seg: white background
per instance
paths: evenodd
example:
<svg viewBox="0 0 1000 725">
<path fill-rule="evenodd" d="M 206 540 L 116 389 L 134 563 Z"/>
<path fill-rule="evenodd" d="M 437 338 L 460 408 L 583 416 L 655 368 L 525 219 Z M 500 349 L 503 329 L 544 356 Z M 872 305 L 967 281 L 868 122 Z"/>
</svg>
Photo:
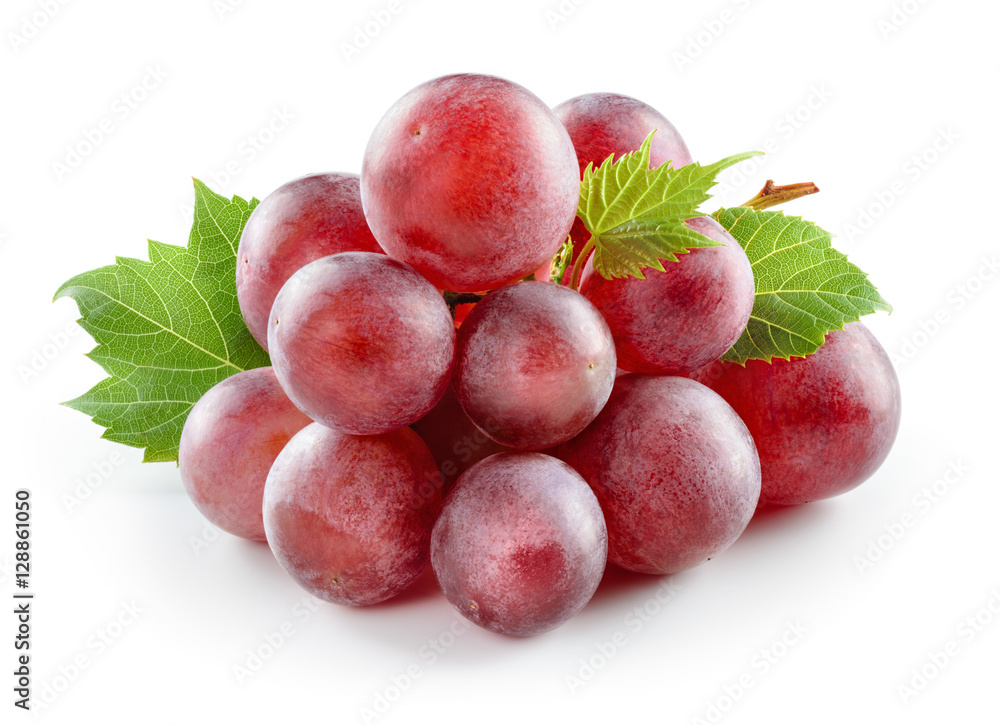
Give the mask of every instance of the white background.
<svg viewBox="0 0 1000 725">
<path fill-rule="evenodd" d="M 610 0 L 488 3 L 400 0 L 386 27 L 369 39 L 358 35 L 388 0 L 349 3 L 186 0 L 158 4 L 105 0 L 47 3 L 5 0 L 1 14 L 0 265 L 3 276 L 3 482 L 0 545 L 4 600 L 10 603 L 14 489 L 27 486 L 34 495 L 34 694 L 50 700 L 44 722 L 363 722 L 380 695 L 393 701 L 376 723 L 527 722 L 927 723 L 997 721 L 995 689 L 1000 671 L 1000 489 L 997 485 L 997 230 L 998 89 L 997 3 L 962 0 L 894 3 L 890 0 L 653 2 Z M 397 601 L 360 611 L 309 602 L 263 547 L 216 533 L 186 499 L 173 464 L 140 464 L 140 452 L 103 441 L 88 418 L 56 403 L 78 396 L 104 376 L 83 354 L 93 343 L 73 325 L 75 304 L 49 301 L 61 281 L 120 256 L 145 257 L 145 238 L 184 244 L 190 221 L 191 175 L 226 195 L 264 196 L 283 182 L 308 172 L 358 169 L 368 134 L 383 112 L 409 88 L 432 77 L 458 71 L 489 72 L 519 81 L 552 105 L 586 91 L 616 91 L 640 97 L 671 118 L 700 162 L 771 144 L 767 158 L 724 176 L 723 204 L 742 203 L 769 177 L 780 183 L 814 180 L 823 192 L 787 209 L 826 226 L 896 308 L 866 320 L 896 360 L 903 390 L 903 424 L 891 457 L 870 481 L 846 496 L 757 518 L 736 546 L 702 566 L 665 580 L 612 574 L 583 613 L 555 632 L 527 640 L 506 639 L 463 625 L 428 577 Z M 30 718 L 12 707 L 13 617 L 7 614 L 0 646 L 3 723 Z M 104 119 L 113 126 L 68 174 L 54 167 Z M 294 117 L 251 157 L 248 144 L 278 113 Z M 906 699 L 897 688 L 925 666 L 933 676 Z M 954 653 L 938 673 L 929 656 L 950 645 Z M 909 513 L 913 526 L 877 542 Z M 366 44 L 346 58 L 344 43 Z M 121 94 L 143 96 L 128 109 Z M 241 682 L 235 667 L 255 667 Z M 980 616 L 978 632 L 962 622 Z"/>
</svg>

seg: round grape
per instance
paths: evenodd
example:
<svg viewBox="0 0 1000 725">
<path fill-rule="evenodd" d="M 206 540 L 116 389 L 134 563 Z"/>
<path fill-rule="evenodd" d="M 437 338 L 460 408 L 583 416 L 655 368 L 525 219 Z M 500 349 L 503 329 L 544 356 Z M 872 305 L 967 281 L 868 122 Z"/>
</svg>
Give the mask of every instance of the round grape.
<svg viewBox="0 0 1000 725">
<path fill-rule="evenodd" d="M 730 403 L 747 424 L 759 450 L 762 475 L 761 504 L 792 505 L 835 496 L 855 488 L 870 477 L 884 462 L 893 444 L 900 424 L 901 406 L 899 382 L 888 355 L 868 329 L 860 322 L 853 322 L 840 331 L 831 332 L 817 352 L 804 358 L 747 361 L 745 366 L 719 361 L 693 373 L 691 377 L 711 387 Z"/>
<path fill-rule="evenodd" d="M 527 276 L 550 259 L 565 240 L 576 214 L 580 187 L 572 141 L 554 114 L 540 99 L 519 85 L 493 76 L 464 74 L 442 77 L 417 86 L 396 103 L 380 121 L 367 144 L 361 175 L 361 195 L 368 222 L 382 247 L 391 256 L 412 265 L 440 289 L 471 292 L 486 291 Z"/>
<path fill-rule="evenodd" d="M 360 179 L 358 175 L 342 173 L 323 173 L 304 176 L 284 184 L 261 201 L 251 214 L 241 236 L 237 257 L 236 286 L 241 312 L 252 335 L 266 350 L 268 319 L 275 298 L 282 286 L 292 274 L 306 264 L 319 258 L 343 251 L 382 252 L 364 219 L 360 198 Z"/>
<path fill-rule="evenodd" d="M 371 435 L 391 431 L 413 423 L 431 410 L 444 393 L 450 379 L 454 360 L 456 331 L 446 303 L 438 291 L 409 266 L 383 255 L 363 252 L 344 252 L 314 261 L 296 272 L 281 289 L 272 309 L 269 336 L 272 363 L 283 388 L 294 403 L 315 421 L 356 435 Z"/>
<path fill-rule="evenodd" d="M 381 602 L 401 592 L 427 568 L 431 530 L 441 505 L 440 481 L 432 455 L 416 433 L 407 428 L 376 436 L 352 436 L 313 423 L 294 437 L 277 458 L 267 478 L 263 502 L 263 518 L 268 541 L 279 563 L 300 585 L 315 596 L 339 604 L 362 606 Z"/>
<path fill-rule="evenodd" d="M 571 468 L 555 458 L 537 453 L 509 453 L 494 454 L 466 471 L 446 499 L 442 512 L 434 527 L 431 548 L 432 567 L 446 597 L 459 612 L 479 626 L 503 634 L 528 637 L 558 627 L 585 606 L 601 581 L 607 558 L 607 532 L 599 504 L 584 480 Z"/>
<path fill-rule="evenodd" d="M 752 437 L 734 410 L 709 388 L 686 378 L 645 375 L 625 375 L 617 379 L 613 393 L 603 411 L 585 431 L 559 449 L 559 457 L 575 468 L 594 489 L 606 519 L 609 538 L 609 561 L 635 572 L 663 575 L 690 568 L 723 551 L 737 539 L 753 516 L 760 492 L 760 466 Z"/>
<path fill-rule="evenodd" d="M 490 293 L 476 305 L 459 330 L 455 385 L 458 399 L 472 421 L 492 439 L 511 448 L 537 450 L 559 445 L 583 430 L 595 417 L 608 399 L 614 382 L 616 363 L 614 343 L 607 325 L 592 304 L 572 289 L 532 280 L 513 284 Z"/>
<path fill-rule="evenodd" d="M 264 486 L 271 465 L 289 439 L 312 421 L 293 405 L 281 388 L 272 368 L 266 367 L 238 373 L 221 381 L 204 394 L 193 407 L 185 422 L 179 444 L 178 465 L 184 488 L 201 513 L 214 524 L 225 531 L 247 539 L 264 540 L 265 534 L 261 510 Z"/>
<path fill-rule="evenodd" d="M 587 264 L 580 283 L 580 292 L 596 306 L 607 321 L 615 341 L 619 367 L 634 372 L 669 374 L 688 373 L 722 356 L 739 338 L 748 322 L 754 302 L 754 280 L 751 265 L 741 245 L 712 218 L 701 217 L 687 221 L 689 227 L 725 245 L 693 249 L 678 256 L 678 262 L 664 261 L 664 272 L 651 268 L 642 269 L 645 279 L 631 277 L 607 279 L 594 271 L 592 258 Z"/>
<path fill-rule="evenodd" d="M 650 167 L 656 168 L 669 161 L 675 169 L 693 161 L 687 147 L 676 128 L 660 113 L 645 103 L 625 95 L 610 93 L 590 93 L 567 100 L 553 109 L 571 137 L 577 155 L 581 179 L 588 164 L 593 163 L 595 169 L 612 154 L 619 158 L 626 153 L 638 150 L 649 133 L 655 130 L 650 152 Z"/>
</svg>

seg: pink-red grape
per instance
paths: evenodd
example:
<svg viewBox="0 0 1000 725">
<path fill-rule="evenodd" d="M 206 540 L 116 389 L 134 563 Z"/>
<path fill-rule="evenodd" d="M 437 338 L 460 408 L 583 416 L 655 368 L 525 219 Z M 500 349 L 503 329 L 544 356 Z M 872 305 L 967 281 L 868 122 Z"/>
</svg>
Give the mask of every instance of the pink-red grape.
<svg viewBox="0 0 1000 725">
<path fill-rule="evenodd" d="M 428 446 L 437 463 L 442 476 L 444 494 L 448 492 L 463 472 L 484 458 L 509 449 L 486 436 L 470 419 L 458 401 L 453 385 L 449 385 L 447 391 L 435 407 L 424 417 L 412 424 L 411 428 L 418 433 Z M 492 421 L 483 421 L 487 431 L 496 427 Z"/>
<path fill-rule="evenodd" d="M 373 604 L 395 596 L 416 579 L 428 565 L 430 534 L 441 504 L 440 485 L 425 486 L 428 481 L 437 481 L 438 474 L 432 455 L 416 433 L 407 428 L 375 436 L 352 436 L 312 423 L 293 438 L 273 463 L 264 492 L 263 515 L 268 541 L 279 563 L 300 585 L 316 596 L 335 603 L 357 606 Z"/>
<path fill-rule="evenodd" d="M 578 206 L 579 186 L 576 157 L 568 134 L 551 110 L 541 100 L 518 84 L 491 76 L 465 74 L 442 77 L 417 86 L 396 103 L 379 122 L 367 145 L 361 175 L 361 194 L 367 220 L 380 244 L 389 255 L 413 266 L 440 289 L 475 292 L 491 289 L 524 277 L 543 265 L 566 239 Z"/>
<path fill-rule="evenodd" d="M 751 435 L 734 410 L 714 391 L 686 378 L 646 375 L 625 375 L 617 379 L 613 393 L 603 411 L 585 431 L 559 449 L 559 456 L 582 475 L 595 491 L 606 519 L 609 538 L 609 562 L 640 573 L 668 574 L 696 565 L 728 548 L 740 535 L 753 515 L 760 491 L 760 465 Z"/>
<path fill-rule="evenodd" d="M 713 219 L 701 217 L 687 221 L 689 227 L 725 245 L 693 249 L 678 256 L 678 262 L 665 261 L 663 273 L 650 267 L 643 270 L 645 279 L 632 278 L 607 279 L 593 270 L 593 260 L 588 261 L 580 285 L 580 292 L 599 309 L 607 321 L 615 341 L 619 367 L 634 372 L 669 374 L 688 373 L 722 356 L 738 339 L 749 320 L 754 300 L 753 272 L 746 254 L 738 242 Z"/>
<path fill-rule="evenodd" d="M 847 324 L 843 330 L 831 332 L 816 353 L 803 358 L 746 361 L 746 366 L 718 361 L 690 375 L 714 389 L 736 409 L 752 433 L 760 456 L 762 476 L 761 504 L 793 505 L 835 496 L 850 490 L 867 480 L 885 460 L 895 439 L 900 421 L 901 407 L 899 382 L 889 357 L 873 335 L 861 322 Z"/>
<path fill-rule="evenodd" d="M 454 360 L 456 331 L 446 303 L 434 287 L 410 267 L 385 255 L 362 252 L 344 252 L 314 261 L 297 271 L 280 290 L 271 313 L 269 339 L 272 362 L 283 388 L 294 403 L 315 421 L 356 435 L 371 435 L 395 430 L 416 421 L 430 411 L 448 388 Z"/>
<path fill-rule="evenodd" d="M 612 152 L 617 159 L 627 152 L 638 150 L 649 133 L 655 130 L 650 153 L 651 169 L 670 161 L 674 169 L 691 163 L 692 159 L 687 147 L 676 128 L 659 112 L 637 99 L 614 93 L 590 93 L 567 100 L 553 109 L 571 137 L 578 159 L 581 178 L 588 163 L 593 163 L 595 170 Z"/>
<path fill-rule="evenodd" d="M 431 549 L 432 567 L 445 596 L 460 613 L 481 627 L 506 635 L 528 636 L 556 628 L 576 613 L 590 600 L 601 579 L 607 559 L 607 532 L 598 501 L 583 479 L 562 461 L 539 453 L 510 452 L 490 456 L 465 472 L 448 496 L 433 530 Z"/>
<path fill-rule="evenodd" d="M 458 399 L 473 423 L 499 443 L 515 449 L 541 450 L 567 441 L 586 427 L 603 407 L 613 387 L 616 364 L 614 343 L 607 325 L 592 304 L 572 289 L 536 281 L 514 283 L 489 294 L 477 304 L 459 329 L 455 384 Z"/>
<path fill-rule="evenodd" d="M 180 438 L 178 464 L 184 488 L 201 513 L 222 530 L 247 539 L 264 540 L 265 536 L 261 508 L 266 477 L 273 462 L 289 439 L 312 421 L 293 405 L 281 388 L 272 368 L 266 367 L 238 373 L 221 381 L 202 396 L 189 413 Z"/>
<path fill-rule="evenodd" d="M 343 251 L 382 252 L 365 220 L 360 199 L 360 180 L 358 175 L 343 173 L 324 173 L 304 176 L 284 184 L 265 198 L 253 211 L 242 233 L 237 256 L 236 286 L 239 305 L 245 321 L 253 337 L 267 350 L 267 325 L 272 305 L 281 287 L 293 273 L 306 264 L 319 258 Z"/>
</svg>

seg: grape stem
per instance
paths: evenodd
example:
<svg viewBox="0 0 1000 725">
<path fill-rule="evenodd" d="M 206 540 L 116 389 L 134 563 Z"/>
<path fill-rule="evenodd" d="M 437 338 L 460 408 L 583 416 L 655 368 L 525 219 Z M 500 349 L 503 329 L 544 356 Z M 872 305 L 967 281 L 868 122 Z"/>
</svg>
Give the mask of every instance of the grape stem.
<svg viewBox="0 0 1000 725">
<path fill-rule="evenodd" d="M 779 186 L 769 179 L 759 193 L 753 198 L 741 205 L 756 210 L 762 210 L 819 192 L 821 190 L 812 182 L 804 182 Z M 595 246 L 594 237 L 592 236 L 581 251 L 573 266 L 570 287 L 578 292 L 583 269 L 589 257 Z"/>
<path fill-rule="evenodd" d="M 578 292 L 581 275 L 587 260 L 595 246 L 594 236 L 591 236 L 581 251 L 573 267 L 570 283 L 570 288 Z"/>
<path fill-rule="evenodd" d="M 756 210 L 761 210 L 819 192 L 819 188 L 812 182 L 805 182 L 787 185 L 777 186 L 770 178 L 759 193 L 753 198 L 741 205 Z"/>
<path fill-rule="evenodd" d="M 445 290 L 442 294 L 454 319 L 457 307 L 462 304 L 474 304 L 481 300 L 486 295 L 475 293 L 462 293 L 449 291 Z"/>
</svg>

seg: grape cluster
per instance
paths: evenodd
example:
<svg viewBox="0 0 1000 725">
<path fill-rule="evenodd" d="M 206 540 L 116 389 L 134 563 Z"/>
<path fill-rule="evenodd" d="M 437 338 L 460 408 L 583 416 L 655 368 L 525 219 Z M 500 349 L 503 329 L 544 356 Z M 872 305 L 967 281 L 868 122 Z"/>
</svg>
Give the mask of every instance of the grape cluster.
<svg viewBox="0 0 1000 725">
<path fill-rule="evenodd" d="M 186 490 L 200 511 L 222 529 L 244 538 L 266 540 L 282 567 L 306 590 L 333 603 L 358 606 L 384 601 L 408 587 L 430 564 L 447 599 L 469 620 L 496 632 L 524 637 L 557 627 L 591 600 L 608 561 L 635 572 L 664 575 L 696 565 L 724 550 L 740 536 L 759 506 L 803 503 L 845 492 L 869 477 L 887 456 L 900 422 L 900 389 L 888 356 L 860 322 L 830 334 L 818 353 L 808 357 L 740 364 L 717 362 L 745 329 L 754 301 L 754 275 L 744 250 L 716 221 L 702 216 L 686 223 L 722 246 L 696 248 L 641 278 L 604 279 L 585 258 L 578 289 L 548 281 L 552 260 L 570 234 L 577 254 L 590 235 L 576 216 L 583 168 L 636 149 L 656 129 L 650 164 L 687 165 L 692 157 L 676 129 L 657 111 L 635 99 L 608 93 L 580 96 L 552 109 L 523 87 L 491 76 L 455 75 L 426 82 L 400 99 L 378 123 L 365 151 L 361 174 L 319 173 L 290 181 L 263 200 L 250 216 L 238 247 L 236 283 L 240 307 L 251 335 L 269 352 L 273 366 L 239 373 L 214 386 L 193 408 L 183 429 L 178 463 Z"/>
</svg>

